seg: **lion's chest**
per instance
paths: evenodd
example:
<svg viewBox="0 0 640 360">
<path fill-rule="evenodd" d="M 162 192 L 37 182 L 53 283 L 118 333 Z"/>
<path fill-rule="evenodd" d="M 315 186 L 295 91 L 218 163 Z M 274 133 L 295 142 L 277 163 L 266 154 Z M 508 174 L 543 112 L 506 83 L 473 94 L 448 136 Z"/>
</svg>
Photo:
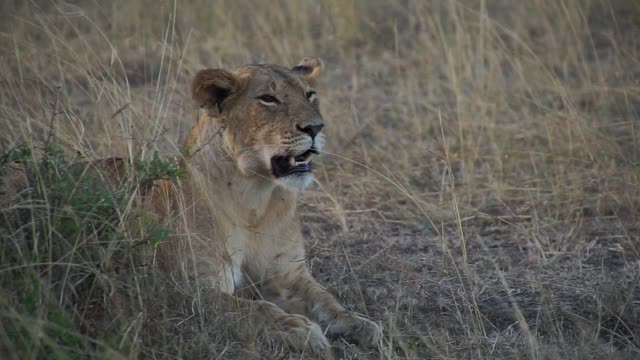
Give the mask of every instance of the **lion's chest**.
<svg viewBox="0 0 640 360">
<path fill-rule="evenodd" d="M 281 226 L 263 227 L 235 227 L 231 229 L 227 238 L 226 246 L 231 264 L 229 264 L 229 274 L 232 278 L 235 289 L 240 289 L 252 285 L 257 285 L 285 269 L 289 263 L 304 258 L 303 246 L 295 232 L 296 228 L 292 231 Z"/>
</svg>

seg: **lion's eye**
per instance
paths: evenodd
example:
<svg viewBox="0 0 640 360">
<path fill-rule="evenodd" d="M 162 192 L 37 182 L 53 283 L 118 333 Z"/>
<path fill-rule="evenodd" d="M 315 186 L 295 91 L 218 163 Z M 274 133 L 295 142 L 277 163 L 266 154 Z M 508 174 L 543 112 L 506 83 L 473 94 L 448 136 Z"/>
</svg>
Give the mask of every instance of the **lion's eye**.
<svg viewBox="0 0 640 360">
<path fill-rule="evenodd" d="M 276 97 L 271 95 L 266 94 L 258 97 L 257 98 L 261 103 L 268 106 L 272 106 L 280 103 L 280 102 Z"/>
<path fill-rule="evenodd" d="M 306 92 L 305 96 L 309 102 L 313 102 L 316 98 L 316 92 L 314 91 L 308 91 L 310 92 Z"/>
</svg>

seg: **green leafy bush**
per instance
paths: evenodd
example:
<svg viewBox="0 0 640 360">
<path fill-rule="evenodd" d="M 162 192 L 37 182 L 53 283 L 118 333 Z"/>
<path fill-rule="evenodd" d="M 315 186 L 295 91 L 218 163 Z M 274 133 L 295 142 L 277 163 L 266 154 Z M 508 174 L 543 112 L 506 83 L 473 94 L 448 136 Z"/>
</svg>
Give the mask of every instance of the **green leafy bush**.
<svg viewBox="0 0 640 360">
<path fill-rule="evenodd" d="M 0 315 L 4 336 L 0 336 L 0 352 L 14 354 L 20 358 L 58 358 L 109 357 L 116 353 L 127 354 L 128 338 L 126 316 L 120 315 L 141 312 L 144 302 L 140 301 L 140 292 L 132 288 L 146 282 L 148 271 L 146 254 L 156 243 L 169 237 L 169 229 L 147 222 L 144 213 L 132 211 L 129 205 L 140 185 L 153 186 L 153 180 L 160 178 L 173 179 L 183 176 L 177 160 L 164 161 L 156 153 L 150 161 L 138 160 L 132 168 L 132 174 L 117 187 L 112 186 L 99 168 L 79 155 L 67 156 L 59 146 L 48 142 L 36 150 L 22 145 L 8 151 L 0 157 L 0 184 L 4 190 L 11 181 L 12 190 L 2 193 L 5 205 L 0 221 Z M 136 231 L 133 223 L 141 224 L 146 231 Z"/>
</svg>

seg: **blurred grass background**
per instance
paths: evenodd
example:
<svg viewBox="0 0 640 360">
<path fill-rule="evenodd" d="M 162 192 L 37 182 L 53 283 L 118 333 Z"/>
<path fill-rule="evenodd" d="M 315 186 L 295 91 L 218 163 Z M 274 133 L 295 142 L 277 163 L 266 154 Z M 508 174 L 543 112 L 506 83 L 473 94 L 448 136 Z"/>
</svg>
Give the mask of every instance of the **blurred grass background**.
<svg viewBox="0 0 640 360">
<path fill-rule="evenodd" d="M 426 358 L 636 358 L 640 352 L 640 255 L 638 218 L 640 201 L 640 2 L 620 0 L 534 0 L 272 1 L 15 1 L 0 3 L 0 149 L 5 154 L 18 145 L 35 150 L 24 158 L 37 164 L 43 155 L 60 160 L 53 166 L 68 166 L 66 158 L 97 159 L 116 155 L 148 162 L 156 150 L 168 157 L 176 154 L 186 132 L 194 122 L 196 109 L 187 92 L 191 76 L 203 67 L 230 67 L 259 62 L 292 65 L 306 55 L 322 56 L 327 68 L 318 90 L 328 132 L 328 150 L 317 173 L 318 183 L 305 196 L 301 210 L 314 274 L 348 306 L 383 323 L 390 346 L 370 354 L 341 343 L 334 344 L 342 357 Z M 206 311 L 191 309 L 186 299 L 196 290 L 157 284 L 141 266 L 123 227 L 132 215 L 127 207 L 108 210 L 109 237 L 98 231 L 57 234 L 51 216 L 78 205 L 63 198 L 55 208 L 47 197 L 50 182 L 41 181 L 38 195 L 46 215 L 15 214 L 35 206 L 33 201 L 2 208 L 0 285 L 0 348 L 9 358 L 76 357 L 254 357 L 270 356 L 213 327 L 215 317 L 200 321 Z M 104 265 L 114 253 L 124 260 L 116 267 Z M 104 210 L 91 208 L 80 219 Z M 49 248 L 61 240 L 60 250 Z M 166 294 L 181 293 L 178 300 Z"/>
</svg>

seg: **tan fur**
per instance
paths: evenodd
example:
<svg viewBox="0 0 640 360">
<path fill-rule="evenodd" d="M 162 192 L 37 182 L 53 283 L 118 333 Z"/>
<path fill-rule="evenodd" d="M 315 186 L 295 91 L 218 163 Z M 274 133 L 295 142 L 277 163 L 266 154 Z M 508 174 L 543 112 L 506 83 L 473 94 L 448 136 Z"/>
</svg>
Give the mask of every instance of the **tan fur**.
<svg viewBox="0 0 640 360">
<path fill-rule="evenodd" d="M 229 302 L 234 309 L 246 309 L 246 321 L 266 327 L 271 335 L 298 349 L 306 348 L 321 356 L 329 356 L 329 343 L 323 334 L 346 337 L 366 346 L 375 346 L 381 338 L 381 329 L 374 323 L 343 308 L 332 295 L 314 280 L 306 266 L 302 235 L 296 213 L 297 196 L 307 180 L 278 183 L 271 172 L 269 159 L 272 155 L 296 151 L 296 146 L 309 147 L 309 136 L 298 129 L 306 126 L 323 124 L 315 94 L 309 102 L 310 86 L 322 70 L 322 62 L 315 58 L 308 58 L 292 69 L 270 65 L 247 66 L 233 70 L 203 70 L 195 76 L 192 86 L 193 98 L 202 107 L 198 121 L 189 134 L 185 146 L 190 150 L 185 165 L 187 180 L 169 190 L 165 187 L 155 188 L 155 199 L 161 192 L 165 209 L 157 209 L 166 215 L 176 232 L 182 234 L 181 249 L 191 260 L 181 268 L 188 274 L 194 267 L 200 281 L 228 295 L 222 303 Z M 278 107 L 266 106 L 257 98 L 266 93 L 282 100 Z M 235 295 L 248 293 L 262 300 L 255 301 L 237 299 Z M 165 258 L 173 261 L 175 251 L 161 248 Z M 325 136 L 321 133 L 316 136 L 314 146 L 321 147 Z"/>
</svg>

